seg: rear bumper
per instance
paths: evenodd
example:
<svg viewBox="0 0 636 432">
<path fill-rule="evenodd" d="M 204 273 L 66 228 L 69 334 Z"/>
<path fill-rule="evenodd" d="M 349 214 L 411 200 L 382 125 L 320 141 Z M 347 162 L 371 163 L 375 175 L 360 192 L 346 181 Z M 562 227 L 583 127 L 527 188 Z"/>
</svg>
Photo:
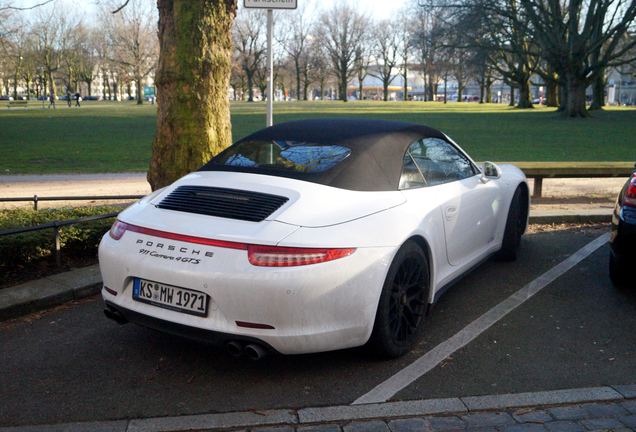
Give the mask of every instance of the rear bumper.
<svg viewBox="0 0 636 432">
<path fill-rule="evenodd" d="M 325 263 L 287 268 L 256 267 L 248 263 L 246 251 L 208 247 L 199 254 L 201 262 L 195 265 L 187 261 L 169 260 L 140 252 L 141 247 L 150 248 L 145 243 L 138 246 L 136 233 L 127 239 L 128 233 L 117 242 L 107 235 L 103 238 L 99 251 L 100 268 L 104 284 L 111 292 L 103 290 L 102 295 L 108 305 L 117 309 L 130 321 L 171 333 L 216 343 L 222 343 L 228 340 L 255 340 L 283 354 L 295 354 L 327 351 L 363 345 L 370 338 L 381 289 L 396 248 L 359 248 L 350 256 Z M 136 301 L 132 298 L 133 278 L 141 278 L 207 293 L 210 298 L 208 315 L 204 317 L 190 315 Z M 162 255 L 173 255 L 183 247 L 183 254 L 189 253 L 192 244 L 170 241 L 176 245 L 175 252 L 165 251 Z M 274 328 L 248 328 L 238 325 L 239 321 L 269 325 Z M 208 260 L 205 252 L 212 252 Z"/>
<path fill-rule="evenodd" d="M 256 343 L 265 347 L 273 352 L 277 351 L 263 341 L 256 338 L 235 335 L 208 330 L 184 325 L 156 318 L 133 311 L 116 305 L 108 301 L 104 302 L 106 310 L 116 313 L 127 321 L 141 326 L 177 336 L 215 345 L 221 346 L 230 341 L 239 341 L 245 343 Z"/>
</svg>

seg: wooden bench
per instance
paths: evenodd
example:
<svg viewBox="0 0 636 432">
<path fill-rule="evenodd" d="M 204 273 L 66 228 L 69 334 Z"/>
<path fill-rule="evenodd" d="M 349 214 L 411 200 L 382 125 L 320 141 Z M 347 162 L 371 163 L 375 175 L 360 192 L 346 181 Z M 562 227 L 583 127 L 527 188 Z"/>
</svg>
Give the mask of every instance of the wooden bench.
<svg viewBox="0 0 636 432">
<path fill-rule="evenodd" d="M 19 106 L 26 107 L 28 102 L 27 100 L 10 100 L 9 102 L 8 100 L 7 108 L 11 108 L 13 106 Z"/>
<path fill-rule="evenodd" d="M 510 162 L 522 169 L 527 178 L 534 178 L 533 198 L 539 198 L 542 194 L 542 184 L 544 178 L 596 178 L 629 177 L 635 168 L 634 162 Z"/>
</svg>

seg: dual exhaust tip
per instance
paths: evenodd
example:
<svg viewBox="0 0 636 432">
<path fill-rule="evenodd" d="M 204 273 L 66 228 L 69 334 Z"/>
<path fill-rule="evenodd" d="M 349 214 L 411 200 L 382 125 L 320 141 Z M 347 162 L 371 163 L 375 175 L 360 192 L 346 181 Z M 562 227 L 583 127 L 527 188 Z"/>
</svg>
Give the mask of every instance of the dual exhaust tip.
<svg viewBox="0 0 636 432">
<path fill-rule="evenodd" d="M 228 341 L 225 346 L 228 353 L 234 357 L 240 357 L 244 355 L 249 359 L 255 361 L 260 360 L 267 355 L 268 351 L 262 346 L 256 343 L 243 344 L 243 343 L 236 341 Z M 106 317 L 120 324 L 126 324 L 128 321 L 120 311 L 112 307 L 108 306 L 103 310 Z"/>
<path fill-rule="evenodd" d="M 226 349 L 229 354 L 234 357 L 240 357 L 244 355 L 249 359 L 255 361 L 260 360 L 267 355 L 267 350 L 263 347 L 255 343 L 250 343 L 245 345 L 240 342 L 236 341 L 231 341 L 226 343 Z"/>
</svg>

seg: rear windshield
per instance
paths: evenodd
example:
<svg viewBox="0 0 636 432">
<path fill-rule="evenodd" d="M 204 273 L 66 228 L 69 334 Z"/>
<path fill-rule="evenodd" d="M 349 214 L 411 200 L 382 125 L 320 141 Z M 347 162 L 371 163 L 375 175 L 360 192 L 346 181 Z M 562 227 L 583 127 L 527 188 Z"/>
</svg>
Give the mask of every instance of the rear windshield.
<svg viewBox="0 0 636 432">
<path fill-rule="evenodd" d="M 349 156 L 351 152 L 349 148 L 337 145 L 323 145 L 304 142 L 279 140 L 269 141 L 247 140 L 233 145 L 212 159 L 207 166 L 223 166 L 249 168 L 262 168 L 301 173 L 321 173 L 329 170 L 337 165 Z"/>
</svg>

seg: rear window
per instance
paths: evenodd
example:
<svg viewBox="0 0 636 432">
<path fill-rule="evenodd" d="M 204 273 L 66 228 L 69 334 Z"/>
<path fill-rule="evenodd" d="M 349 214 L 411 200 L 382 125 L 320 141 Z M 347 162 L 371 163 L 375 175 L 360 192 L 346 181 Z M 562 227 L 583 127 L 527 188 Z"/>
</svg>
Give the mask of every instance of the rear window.
<svg viewBox="0 0 636 432">
<path fill-rule="evenodd" d="M 322 173 L 331 169 L 348 157 L 351 152 L 349 148 L 337 145 L 323 145 L 304 142 L 279 140 L 271 141 L 255 141 L 251 140 L 238 143 L 228 148 L 210 161 L 209 165 L 217 165 L 247 168 L 261 168 L 287 171 L 301 173 Z"/>
</svg>

